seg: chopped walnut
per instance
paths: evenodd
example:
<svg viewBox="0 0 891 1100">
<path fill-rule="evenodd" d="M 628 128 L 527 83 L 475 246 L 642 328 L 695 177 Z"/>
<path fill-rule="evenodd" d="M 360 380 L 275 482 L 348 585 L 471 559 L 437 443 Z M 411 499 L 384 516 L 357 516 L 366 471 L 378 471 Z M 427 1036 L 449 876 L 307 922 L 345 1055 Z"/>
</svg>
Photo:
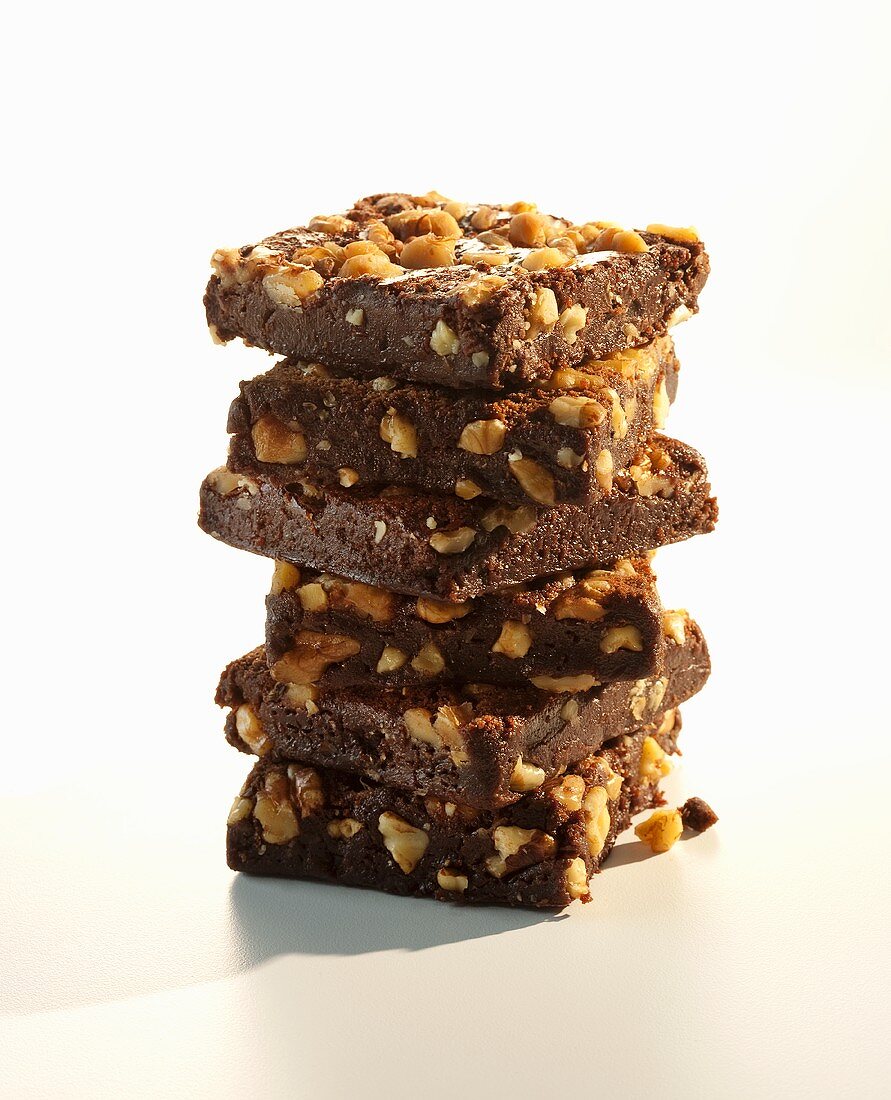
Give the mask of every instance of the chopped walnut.
<svg viewBox="0 0 891 1100">
<path fill-rule="evenodd" d="M 232 826 L 244 819 L 249 815 L 253 807 L 253 803 L 248 799 L 238 795 L 233 802 L 227 820 L 227 825 Z"/>
<path fill-rule="evenodd" d="M 548 235 L 549 221 L 544 216 L 531 212 L 516 213 L 509 223 L 509 239 L 512 244 L 522 247 L 539 248 L 545 245 Z"/>
<path fill-rule="evenodd" d="M 671 763 L 661 745 L 653 737 L 649 736 L 644 739 L 642 747 L 639 768 L 639 779 L 654 785 L 671 771 Z"/>
<path fill-rule="evenodd" d="M 307 450 L 304 436 L 298 424 L 286 425 L 272 415 L 265 415 L 252 426 L 251 434 L 257 459 L 261 462 L 284 464 L 299 463 L 305 459 Z"/>
<path fill-rule="evenodd" d="M 625 230 L 614 227 L 607 227 L 602 230 L 593 243 L 591 251 L 614 251 L 626 253 L 643 253 L 648 252 L 649 248 L 644 239 L 636 232 L 632 230 Z"/>
<path fill-rule="evenodd" d="M 486 861 L 487 870 L 495 877 L 503 877 L 509 870 L 507 861 L 513 857 L 522 857 L 515 862 L 522 867 L 553 856 L 556 851 L 556 840 L 551 836 L 538 829 L 523 829 L 516 826 L 498 826 L 493 830 L 492 837 L 497 854 L 488 857 Z"/>
<path fill-rule="evenodd" d="M 516 659 L 526 656 L 533 642 L 533 637 L 528 627 L 521 622 L 508 620 L 504 623 L 499 637 L 490 649 L 492 653 L 502 654 L 511 659 Z"/>
<path fill-rule="evenodd" d="M 548 506 L 553 506 L 556 502 L 555 482 L 552 474 L 538 463 L 530 459 L 510 455 L 509 460 L 509 470 L 519 483 L 526 494 L 538 503 Z"/>
<path fill-rule="evenodd" d="M 431 546 L 437 553 L 447 555 L 460 553 L 466 551 L 475 539 L 477 532 L 472 528 L 464 526 L 451 531 L 434 533 L 429 540 Z"/>
<path fill-rule="evenodd" d="M 595 460 L 595 475 L 599 488 L 607 495 L 611 493 L 613 486 L 613 474 L 614 466 L 612 453 L 607 449 L 602 449 L 598 454 Z"/>
<path fill-rule="evenodd" d="M 464 478 L 457 478 L 455 485 L 455 494 L 461 499 L 467 500 L 474 499 L 482 493 L 481 487 L 471 480 Z"/>
<path fill-rule="evenodd" d="M 420 861 L 427 849 L 430 839 L 424 830 L 415 828 L 394 813 L 387 811 L 379 815 L 378 828 L 383 838 L 385 846 L 405 875 L 411 873 Z"/>
<path fill-rule="evenodd" d="M 381 420 L 379 433 L 382 440 L 390 444 L 391 450 L 404 458 L 415 458 L 417 454 L 417 433 L 413 424 L 404 416 L 398 413 L 396 409 L 391 407 Z"/>
<path fill-rule="evenodd" d="M 454 216 L 444 209 L 420 207 L 397 213 L 386 218 L 386 227 L 401 241 L 408 242 L 415 238 L 430 235 L 446 238 L 461 238 L 463 231 Z"/>
<path fill-rule="evenodd" d="M 653 234 L 661 236 L 673 241 L 683 243 L 697 243 L 700 239 L 696 230 L 692 227 L 676 227 L 655 223 L 647 226 L 646 231 Z"/>
<path fill-rule="evenodd" d="M 606 654 L 612 654 L 621 649 L 640 653 L 643 649 L 642 637 L 638 628 L 629 624 L 610 627 L 599 640 L 599 649 Z"/>
<path fill-rule="evenodd" d="M 469 883 L 468 876 L 456 872 L 448 867 L 443 867 L 437 873 L 437 881 L 440 887 L 448 892 L 463 893 L 467 890 Z"/>
<path fill-rule="evenodd" d="M 263 840 L 273 844 L 284 844 L 296 837 L 300 831 L 299 822 L 290 799 L 290 792 L 288 780 L 282 772 L 275 770 L 267 773 L 263 786 L 257 793 L 253 812 L 254 816 L 261 825 Z"/>
<path fill-rule="evenodd" d="M 679 645 L 684 645 L 686 636 L 687 613 L 683 610 L 672 610 L 663 612 L 662 621 L 663 635 Z"/>
<path fill-rule="evenodd" d="M 599 681 L 593 676 L 589 674 L 580 674 L 572 676 L 555 677 L 549 676 L 541 676 L 531 677 L 531 681 L 535 687 L 548 692 L 557 693 L 584 691 L 599 685 Z"/>
<path fill-rule="evenodd" d="M 590 428 L 599 426 L 604 420 L 606 416 L 606 411 L 600 403 L 592 398 L 571 394 L 556 398 L 549 404 L 549 412 L 553 419 L 559 424 L 570 427 Z"/>
<path fill-rule="evenodd" d="M 271 595 L 277 595 L 284 591 L 298 586 L 301 578 L 300 570 L 295 566 L 287 562 L 276 560 L 271 585 Z"/>
<path fill-rule="evenodd" d="M 411 239 L 403 248 L 400 255 L 400 264 L 407 269 L 422 269 L 447 267 L 455 264 L 455 238 L 438 236 L 432 232 Z"/>
<path fill-rule="evenodd" d="M 360 308 L 354 308 L 346 311 L 346 321 L 350 324 L 358 327 L 364 325 L 365 316 L 364 309 Z"/>
<path fill-rule="evenodd" d="M 334 819 L 328 822 L 327 827 L 327 834 L 334 839 L 350 839 L 364 828 L 363 823 L 348 817 L 340 819 Z"/>
<path fill-rule="evenodd" d="M 598 622 L 606 616 L 606 609 L 581 585 L 575 585 L 557 598 L 553 605 L 553 612 L 555 620 L 572 619 L 589 622 Z"/>
<path fill-rule="evenodd" d="M 635 826 L 635 835 L 655 853 L 663 853 L 668 851 L 683 833 L 683 824 L 681 814 L 675 809 L 662 808 L 655 810 L 647 820 Z"/>
<path fill-rule="evenodd" d="M 262 723 L 254 708 L 248 704 L 243 704 L 235 710 L 235 719 L 236 729 L 239 736 L 252 752 L 260 756 L 269 750 L 269 741 Z"/>
<path fill-rule="evenodd" d="M 411 662 L 411 667 L 422 675 L 437 676 L 445 670 L 445 662 L 439 649 L 433 642 L 426 643 Z"/>
<path fill-rule="evenodd" d="M 419 617 L 425 621 L 434 624 L 441 624 L 465 617 L 471 610 L 470 602 L 456 603 L 423 596 L 417 599 L 416 610 Z"/>
<path fill-rule="evenodd" d="M 387 622 L 392 619 L 394 610 L 394 594 L 388 590 L 356 581 L 345 581 L 338 579 L 331 584 L 329 593 L 334 602 L 345 605 L 362 617 L 368 618 L 375 622 Z"/>
<path fill-rule="evenodd" d="M 324 284 L 323 277 L 311 268 L 289 267 L 263 276 L 262 282 L 267 295 L 276 305 L 286 307 L 300 306 L 303 300 L 321 288 Z"/>
<path fill-rule="evenodd" d="M 376 667 L 376 672 L 382 675 L 395 671 L 404 666 L 408 658 L 406 653 L 396 647 L 390 646 L 385 646 L 382 652 Z"/>
<path fill-rule="evenodd" d="M 583 807 L 586 812 L 586 837 L 591 857 L 596 858 L 601 852 L 606 842 L 611 823 L 608 805 L 608 795 L 604 786 L 594 786 L 587 793 L 583 802 Z"/>
<path fill-rule="evenodd" d="M 551 788 L 549 792 L 550 796 L 562 806 L 568 812 L 576 812 L 581 809 L 586 787 L 584 779 L 580 776 L 575 774 L 564 775 L 558 785 Z"/>
<path fill-rule="evenodd" d="M 374 540 L 375 544 L 379 544 L 382 540 L 386 533 L 387 528 L 385 522 L 378 520 L 374 521 Z"/>
<path fill-rule="evenodd" d="M 303 610 L 312 613 L 319 613 L 325 611 L 328 606 L 328 597 L 323 586 L 319 583 L 315 582 L 301 586 L 297 593 Z"/>
<path fill-rule="evenodd" d="M 653 398 L 653 429 L 660 430 L 665 427 L 670 405 L 665 379 L 663 377 L 656 388 Z"/>
<path fill-rule="evenodd" d="M 495 418 L 493 419 L 472 421 L 465 426 L 458 441 L 458 447 L 473 454 L 491 455 L 500 450 L 504 442 L 506 431 L 506 426 L 502 420 Z"/>
<path fill-rule="evenodd" d="M 534 271 L 565 267 L 572 262 L 573 257 L 566 252 L 554 247 L 543 247 L 530 251 L 523 260 L 521 265 L 525 270 Z"/>
<path fill-rule="evenodd" d="M 546 774 L 542 768 L 524 762 L 522 756 L 518 756 L 509 781 L 510 790 L 517 792 L 526 792 L 537 789 L 545 782 Z"/>
<path fill-rule="evenodd" d="M 312 767 L 295 764 L 289 764 L 286 772 L 291 785 L 291 797 L 299 809 L 301 818 L 307 817 L 322 810 L 325 802 L 324 790 L 319 773 Z"/>
<path fill-rule="evenodd" d="M 559 309 L 554 292 L 549 288 L 537 288 L 535 292 L 533 302 L 529 312 L 527 324 L 526 340 L 533 340 L 540 334 L 550 332 L 557 323 L 559 316 Z"/>
<path fill-rule="evenodd" d="M 338 474 L 339 482 L 342 487 L 349 488 L 356 484 L 359 480 L 359 474 L 355 469 L 347 467 L 338 468 Z"/>
<path fill-rule="evenodd" d="M 574 857 L 567 866 L 565 874 L 565 883 L 567 892 L 571 899 L 575 900 L 589 898 L 587 868 L 584 860 L 580 857 Z"/>
<path fill-rule="evenodd" d="M 430 339 L 430 348 L 438 355 L 442 357 L 456 354 L 461 350 L 457 334 L 444 321 L 440 319 L 436 324 Z"/>
<path fill-rule="evenodd" d="M 587 309 L 577 303 L 564 309 L 559 315 L 558 322 L 564 340 L 570 345 L 574 345 L 580 332 L 587 323 Z"/>
<path fill-rule="evenodd" d="M 355 639 L 340 635 L 301 630 L 295 635 L 293 647 L 276 662 L 272 669 L 275 680 L 302 685 L 310 685 L 318 682 L 330 664 L 338 663 L 358 653 L 361 647 Z"/>
<path fill-rule="evenodd" d="M 500 526 L 505 526 L 512 534 L 525 534 L 529 532 L 535 527 L 537 520 L 537 512 L 533 507 L 524 505 L 516 508 L 512 508 L 506 505 L 498 505 L 483 516 L 480 522 L 485 531 L 491 532 Z"/>
</svg>

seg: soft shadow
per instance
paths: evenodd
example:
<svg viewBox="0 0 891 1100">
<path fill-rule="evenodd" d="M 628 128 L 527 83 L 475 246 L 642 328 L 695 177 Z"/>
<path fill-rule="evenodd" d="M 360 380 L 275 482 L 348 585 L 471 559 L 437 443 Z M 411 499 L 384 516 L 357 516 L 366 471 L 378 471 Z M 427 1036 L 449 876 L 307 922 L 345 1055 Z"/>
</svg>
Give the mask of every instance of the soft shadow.
<svg viewBox="0 0 891 1100">
<path fill-rule="evenodd" d="M 607 871 L 611 868 L 637 863 L 657 855 L 646 844 L 638 840 L 629 840 L 614 847 L 604 865 L 604 870 Z M 684 831 L 677 843 L 685 844 L 699 839 L 706 834 L 700 834 L 690 831 Z"/>
<path fill-rule="evenodd" d="M 403 898 L 358 888 L 307 881 L 252 877 L 238 874 L 230 888 L 230 925 L 241 968 L 257 965 L 277 955 L 296 954 L 325 955 L 351 955 L 389 950 L 418 950 L 515 931 L 530 925 L 566 919 L 566 915 L 546 911 L 524 910 L 439 903 L 431 899 Z"/>
</svg>

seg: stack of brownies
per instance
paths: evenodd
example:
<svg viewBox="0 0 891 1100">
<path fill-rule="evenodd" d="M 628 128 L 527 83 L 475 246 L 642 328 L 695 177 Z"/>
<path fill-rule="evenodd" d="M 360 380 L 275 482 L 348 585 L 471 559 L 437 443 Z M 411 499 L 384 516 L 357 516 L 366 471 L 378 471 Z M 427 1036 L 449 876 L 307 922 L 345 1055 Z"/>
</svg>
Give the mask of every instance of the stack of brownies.
<svg viewBox="0 0 891 1100">
<path fill-rule="evenodd" d="M 702 633 L 685 612 L 661 609 L 651 568 L 653 549 L 712 529 L 717 515 L 703 459 L 689 446 L 660 434 L 679 376 L 670 329 L 695 312 L 709 262 L 695 231 L 654 225 L 639 233 L 602 222 L 579 224 L 541 214 L 531 204 L 469 205 L 430 195 L 382 194 L 241 249 L 217 251 L 205 302 L 212 335 L 222 343 L 235 337 L 287 358 L 246 384 L 229 411 L 229 461 L 202 485 L 200 526 L 223 543 L 275 559 L 264 645 L 228 666 L 217 691 L 231 745 L 258 758 L 228 816 L 229 866 L 256 874 L 316 878 L 441 899 L 556 907 L 590 897 L 588 882 L 634 814 L 663 802 L 658 788 L 680 729 L 678 706 L 702 688 L 710 667 Z M 708 825 L 705 805 L 691 801 L 684 811 L 660 809 L 638 832 L 657 851 L 669 847 L 685 825 Z"/>
</svg>

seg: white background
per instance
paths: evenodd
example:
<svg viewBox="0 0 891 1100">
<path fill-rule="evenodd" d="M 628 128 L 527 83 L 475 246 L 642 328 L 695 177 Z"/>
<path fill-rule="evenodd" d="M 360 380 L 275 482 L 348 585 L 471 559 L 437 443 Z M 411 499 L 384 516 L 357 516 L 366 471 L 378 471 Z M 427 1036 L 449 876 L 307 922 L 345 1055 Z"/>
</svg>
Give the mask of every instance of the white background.
<svg viewBox="0 0 891 1100">
<path fill-rule="evenodd" d="M 7 17 L 2 74 L 9 119 L 4 180 L 4 740 L 0 779 L 0 1093 L 11 1096 L 371 1097 L 577 1094 L 680 1097 L 887 1096 L 889 608 L 886 545 L 891 401 L 888 16 L 882 4 L 629 4 L 627 16 L 592 5 L 350 5 L 28 4 Z M 626 841 L 595 884 L 595 902 L 560 916 L 465 910 L 315 885 L 236 881 L 223 862 L 223 821 L 247 762 L 226 747 L 211 696 L 221 665 L 259 642 L 270 563 L 213 543 L 194 527 L 198 482 L 225 455 L 225 412 L 239 380 L 269 367 L 263 352 L 211 346 L 200 301 L 212 249 L 241 244 L 381 189 L 429 190 L 471 200 L 529 200 L 571 217 L 698 225 L 714 265 L 700 315 L 676 335 L 684 371 L 670 429 L 705 452 L 723 510 L 718 532 L 659 555 L 665 603 L 688 606 L 706 629 L 716 667 L 705 694 L 685 708 L 684 758 L 671 791 L 705 796 L 722 816 L 718 828 L 653 859 Z"/>
</svg>

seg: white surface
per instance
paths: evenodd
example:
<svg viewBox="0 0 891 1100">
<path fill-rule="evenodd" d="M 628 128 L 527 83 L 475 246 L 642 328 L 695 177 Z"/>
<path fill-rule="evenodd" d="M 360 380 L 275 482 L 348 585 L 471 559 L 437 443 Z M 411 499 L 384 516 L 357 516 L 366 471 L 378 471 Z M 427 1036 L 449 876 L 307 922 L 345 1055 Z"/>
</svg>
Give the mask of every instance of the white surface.
<svg viewBox="0 0 891 1100">
<path fill-rule="evenodd" d="M 0 819 L 0 1094 L 15 1097 L 539 1096 L 543 1093 L 679 1097 L 888 1095 L 888 589 L 886 575 L 889 408 L 888 28 L 876 5 L 750 5 L 731 27 L 721 5 L 634 9 L 634 23 L 581 4 L 525 16 L 463 3 L 348 20 L 341 4 L 319 7 L 29 5 L 1 73 L 12 118 L 4 299 L 6 500 L 3 627 L 6 652 Z M 261 352 L 209 344 L 199 303 L 209 254 L 388 186 L 538 202 L 573 215 L 699 225 L 715 269 L 699 317 L 677 333 L 684 374 L 670 429 L 706 453 L 723 510 L 718 533 L 659 554 L 664 601 L 690 607 L 708 633 L 716 670 L 705 693 L 685 708 L 684 757 L 671 789 L 708 798 L 722 817 L 717 829 L 652 859 L 626 838 L 595 885 L 595 903 L 557 916 L 458 909 L 315 885 L 236 880 L 223 865 L 223 820 L 247 762 L 225 746 L 211 695 L 220 666 L 259 641 L 270 564 L 212 543 L 193 527 L 197 483 L 225 454 L 224 417 L 237 380 L 267 367 Z M 396 110 L 363 114 L 378 91 L 409 90 Z"/>
</svg>

